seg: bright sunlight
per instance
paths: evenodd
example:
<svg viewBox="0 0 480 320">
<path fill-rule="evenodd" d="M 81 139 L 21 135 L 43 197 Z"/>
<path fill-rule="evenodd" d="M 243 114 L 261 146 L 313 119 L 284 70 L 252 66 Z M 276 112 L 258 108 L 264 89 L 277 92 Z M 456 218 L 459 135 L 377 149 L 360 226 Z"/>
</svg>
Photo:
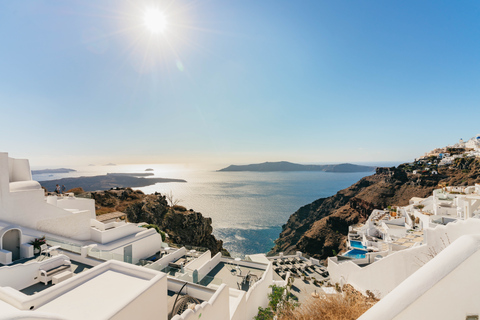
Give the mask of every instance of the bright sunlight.
<svg viewBox="0 0 480 320">
<path fill-rule="evenodd" d="M 150 32 L 154 34 L 163 33 L 165 30 L 167 25 L 167 21 L 164 13 L 157 8 L 150 7 L 152 8 L 147 8 L 144 13 L 144 18 L 143 18 L 145 26 Z"/>
</svg>

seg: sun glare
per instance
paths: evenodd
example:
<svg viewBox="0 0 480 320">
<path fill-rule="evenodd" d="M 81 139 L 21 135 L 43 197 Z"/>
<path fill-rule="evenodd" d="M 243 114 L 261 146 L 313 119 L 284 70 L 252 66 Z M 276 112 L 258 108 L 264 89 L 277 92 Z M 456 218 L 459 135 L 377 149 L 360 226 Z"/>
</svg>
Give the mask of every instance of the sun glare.
<svg viewBox="0 0 480 320">
<path fill-rule="evenodd" d="M 167 25 L 167 21 L 164 13 L 158 9 L 156 8 L 149 8 L 145 10 L 144 17 L 144 24 L 147 29 L 152 33 L 154 34 L 163 33 L 165 30 Z"/>
</svg>

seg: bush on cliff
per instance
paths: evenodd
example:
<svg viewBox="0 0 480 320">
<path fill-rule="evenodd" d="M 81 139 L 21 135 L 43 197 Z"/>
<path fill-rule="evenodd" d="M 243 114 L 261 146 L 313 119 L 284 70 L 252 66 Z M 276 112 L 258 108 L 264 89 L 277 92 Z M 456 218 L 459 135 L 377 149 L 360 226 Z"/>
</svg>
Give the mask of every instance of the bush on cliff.
<svg viewBox="0 0 480 320">
<path fill-rule="evenodd" d="M 85 192 L 83 189 L 84 188 L 78 187 L 77 188 L 73 188 L 67 191 L 67 193 L 74 193 L 75 196 L 81 194 Z"/>
<path fill-rule="evenodd" d="M 161 235 L 162 239 L 162 241 L 165 241 L 166 237 L 164 232 L 160 230 L 160 229 L 157 225 L 153 224 L 146 224 L 148 225 L 143 225 L 141 226 L 148 229 L 153 228 L 158 232 L 156 233 L 159 233 Z"/>
<path fill-rule="evenodd" d="M 185 212 L 188 210 L 183 206 L 179 205 L 175 205 L 171 208 L 174 209 L 176 211 Z"/>
</svg>

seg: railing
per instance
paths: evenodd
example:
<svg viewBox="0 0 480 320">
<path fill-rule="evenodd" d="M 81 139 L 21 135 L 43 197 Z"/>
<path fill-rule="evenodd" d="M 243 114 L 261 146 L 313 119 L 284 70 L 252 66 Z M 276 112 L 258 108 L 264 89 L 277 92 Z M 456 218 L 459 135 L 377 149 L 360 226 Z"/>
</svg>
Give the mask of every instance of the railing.
<svg viewBox="0 0 480 320">
<path fill-rule="evenodd" d="M 124 256 L 121 254 L 108 252 L 97 249 L 95 248 L 91 248 L 93 249 L 90 249 L 87 255 L 88 256 L 96 259 L 108 261 L 109 260 L 113 260 L 124 261 Z M 130 261 L 125 261 L 130 263 L 132 262 Z"/>
<path fill-rule="evenodd" d="M 152 269 L 166 273 L 168 276 L 176 278 L 185 281 L 198 284 L 204 286 L 211 284 L 217 285 L 221 285 L 223 283 L 222 279 L 215 277 L 208 276 L 204 276 L 202 280 L 194 282 L 193 276 L 193 272 L 189 270 L 185 269 L 183 271 L 179 268 L 168 266 L 164 266 L 156 264 L 148 264 L 144 267 Z"/>
<path fill-rule="evenodd" d="M 205 252 L 209 250 L 208 248 L 204 247 L 200 247 L 187 245 L 183 245 L 172 243 L 167 243 L 169 247 L 180 249 L 180 248 L 184 247 L 188 250 L 195 250 L 199 252 Z"/>
<path fill-rule="evenodd" d="M 79 245 L 60 240 L 56 239 L 48 238 L 46 238 L 46 243 L 51 246 L 60 246 L 61 249 L 67 251 L 79 254 L 81 253 L 81 246 Z"/>
</svg>

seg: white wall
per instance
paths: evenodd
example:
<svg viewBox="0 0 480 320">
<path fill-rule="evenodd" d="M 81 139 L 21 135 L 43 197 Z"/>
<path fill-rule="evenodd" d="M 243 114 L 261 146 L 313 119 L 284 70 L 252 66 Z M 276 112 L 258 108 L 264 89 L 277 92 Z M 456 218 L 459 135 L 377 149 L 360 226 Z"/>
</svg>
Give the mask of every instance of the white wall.
<svg viewBox="0 0 480 320">
<path fill-rule="evenodd" d="M 221 260 L 222 256 L 220 252 L 219 252 L 209 261 L 203 264 L 198 270 L 198 281 L 201 281 Z"/>
<path fill-rule="evenodd" d="M 331 282 L 342 284 L 349 283 L 358 290 L 364 293 L 368 290 L 372 291 L 379 298 L 383 297 L 414 272 L 419 269 L 427 258 L 425 255 L 429 252 L 425 245 L 418 247 L 404 250 L 396 252 L 378 261 L 364 267 L 360 267 L 356 264 L 350 261 L 336 263 L 333 259 L 328 258 L 328 271 L 330 275 Z"/>
<path fill-rule="evenodd" d="M 273 270 L 272 265 L 273 264 L 269 263 L 261 279 L 253 284 L 248 291 L 246 297 L 246 305 L 247 307 L 245 311 L 246 315 L 246 319 L 250 320 L 256 315 L 258 314 L 258 306 L 265 307 L 268 305 L 268 294 L 272 292 L 270 286 L 273 282 Z"/>
<path fill-rule="evenodd" d="M 332 283 L 349 283 L 361 292 L 371 291 L 381 298 L 387 294 L 447 246 L 464 234 L 480 234 L 480 219 L 469 219 L 464 221 L 459 221 L 443 226 L 440 225 L 433 229 L 424 229 L 424 240 L 427 244 L 412 248 L 402 250 L 389 255 L 378 261 L 364 267 L 360 267 L 351 261 L 337 263 L 331 258 L 328 259 L 328 269 Z"/>
<path fill-rule="evenodd" d="M 37 261 L 26 264 L 20 264 L 11 266 L 7 266 L 0 268 L 0 287 L 11 287 L 17 290 L 20 290 L 39 282 L 38 275 L 38 271 L 48 265 L 52 265 L 59 266 L 63 264 L 65 260 L 69 261 L 68 257 L 64 255 L 57 255 L 45 261 L 37 262 Z"/>
<path fill-rule="evenodd" d="M 8 158 L 9 166 L 9 178 L 10 182 L 27 181 L 32 180 L 32 177 L 29 162 L 27 159 L 18 159 Z"/>
<path fill-rule="evenodd" d="M 101 250 L 106 257 L 105 259 L 111 259 L 107 257 L 110 254 L 124 255 L 124 247 L 132 244 L 132 263 L 134 264 L 138 263 L 140 259 L 146 258 L 158 252 L 161 248 L 161 235 L 156 232 L 155 229 L 148 229 L 137 227 L 134 224 L 132 227 L 137 229 L 137 233 L 128 235 L 120 238 L 120 240 L 109 242 L 105 244 L 97 244 L 94 249 Z M 111 231 L 109 230 L 105 232 Z"/>
<path fill-rule="evenodd" d="M 134 240 L 132 250 L 132 263 L 134 264 L 138 263 L 140 259 L 143 259 L 152 255 L 159 251 L 161 248 L 161 235 L 159 234 L 153 228 L 143 231 L 135 236 Z"/>
<path fill-rule="evenodd" d="M 116 227 L 105 230 L 104 231 L 93 228 L 90 229 L 91 233 L 91 239 L 99 243 L 105 244 L 106 243 L 143 231 L 145 228 L 140 229 L 136 224 L 121 222 L 123 223 L 117 223 Z M 96 226 L 98 225 L 95 221 L 94 225 Z M 100 226 L 101 229 L 104 226 Z M 101 222 L 98 223 L 102 224 Z"/>
<path fill-rule="evenodd" d="M 208 250 L 205 252 L 200 256 L 194 260 L 185 265 L 185 268 L 193 271 L 194 270 L 200 268 L 200 267 L 211 259 L 211 254 L 210 250 Z"/>
<path fill-rule="evenodd" d="M 210 300 L 217 290 L 210 288 L 198 284 L 188 283 L 184 288 L 185 281 L 174 278 L 168 278 L 168 290 L 175 292 L 179 292 L 183 286 L 182 294 L 187 294 L 201 300 L 207 301 Z"/>
<path fill-rule="evenodd" d="M 147 319 L 163 320 L 167 320 L 168 316 L 168 310 L 167 305 L 168 297 L 166 287 L 167 289 L 167 276 L 164 276 L 158 281 L 154 283 L 146 290 L 139 295 L 132 301 L 119 311 L 112 317 L 109 319 L 116 320 Z"/>
<path fill-rule="evenodd" d="M 246 304 L 246 292 L 241 290 L 238 290 L 233 288 L 229 288 L 230 320 L 246 320 L 246 315 L 245 310 L 247 309 Z"/>
<path fill-rule="evenodd" d="M 0 219 L 9 222 L 22 226 L 72 238 L 80 240 L 86 240 L 90 239 L 90 227 L 91 211 L 81 211 L 73 213 L 52 205 L 45 202 L 42 188 L 40 190 L 13 192 L 0 199 Z"/>
<path fill-rule="evenodd" d="M 480 219 L 471 218 L 466 220 L 458 220 L 454 223 L 450 223 L 446 225 L 438 225 L 434 228 L 429 228 L 424 230 L 424 239 L 428 244 L 437 247 L 435 248 L 443 249 L 457 239 L 463 235 L 474 234 L 480 234 Z"/>
<path fill-rule="evenodd" d="M 32 181 L 28 160 L 8 158 L 8 153 L 0 153 L 0 219 L 7 222 L 60 235 L 68 236 L 74 239 L 87 240 L 90 238 L 90 219 L 93 212 L 85 211 L 73 214 L 61 208 L 45 203 L 44 190 L 40 189 L 24 191 L 10 192 L 9 184 L 13 181 Z"/>
<path fill-rule="evenodd" d="M 480 277 L 477 276 L 480 263 L 480 235 L 468 235 L 460 238 L 396 288 L 391 293 L 381 300 L 358 319 L 364 320 L 373 319 L 406 319 L 465 319 L 468 314 L 480 314 L 480 289 Z"/>
<path fill-rule="evenodd" d="M 96 219 L 95 208 L 95 200 L 91 199 L 86 199 L 71 197 L 64 197 L 57 199 L 56 203 L 59 208 L 66 209 L 76 209 L 81 211 L 86 210 L 90 211 L 92 219 Z"/>
<path fill-rule="evenodd" d="M 196 320 L 200 318 L 204 319 L 213 320 L 225 320 L 230 319 L 229 304 L 229 296 L 228 289 L 225 284 L 222 284 L 212 297 L 210 299 L 195 307 L 195 310 L 188 309 L 181 315 L 177 315 L 171 319 L 174 320 Z"/>
<path fill-rule="evenodd" d="M 183 247 L 171 253 L 154 262 L 153 264 L 148 265 L 146 266 L 155 270 L 155 266 L 160 266 L 164 267 L 168 265 L 168 263 L 173 262 L 179 259 L 185 255 L 186 255 L 186 249 L 187 248 Z"/>
<path fill-rule="evenodd" d="M 69 291 L 73 290 L 77 287 L 108 270 L 116 271 L 128 275 L 143 279 L 151 282 L 150 286 L 167 275 L 125 263 L 111 260 L 93 268 L 76 275 L 75 276 L 48 289 L 37 293 L 31 296 L 28 296 L 10 287 L 0 287 L 0 299 L 21 310 L 30 310 L 32 306 L 36 309 Z M 162 289 L 166 291 L 166 287 Z"/>
</svg>

